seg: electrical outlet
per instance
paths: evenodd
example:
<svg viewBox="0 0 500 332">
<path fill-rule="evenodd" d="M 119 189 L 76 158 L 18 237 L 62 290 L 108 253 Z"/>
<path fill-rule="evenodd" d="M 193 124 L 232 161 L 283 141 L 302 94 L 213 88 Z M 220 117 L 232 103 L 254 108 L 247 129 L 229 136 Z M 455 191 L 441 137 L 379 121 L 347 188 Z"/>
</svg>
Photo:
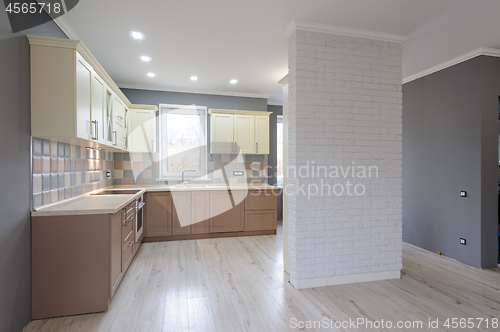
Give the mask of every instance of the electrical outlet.
<svg viewBox="0 0 500 332">
<path fill-rule="evenodd" d="M 243 176 L 244 174 L 244 172 L 242 171 L 233 171 L 233 176 Z"/>
<path fill-rule="evenodd" d="M 467 192 L 465 191 L 461 191 L 460 194 L 461 197 L 466 197 L 467 196 Z"/>
<path fill-rule="evenodd" d="M 462 245 L 466 245 L 466 239 L 462 238 L 460 238 L 460 244 Z"/>
<path fill-rule="evenodd" d="M 112 172 L 108 171 L 106 173 L 106 178 L 110 178 L 111 177 L 111 173 Z"/>
</svg>

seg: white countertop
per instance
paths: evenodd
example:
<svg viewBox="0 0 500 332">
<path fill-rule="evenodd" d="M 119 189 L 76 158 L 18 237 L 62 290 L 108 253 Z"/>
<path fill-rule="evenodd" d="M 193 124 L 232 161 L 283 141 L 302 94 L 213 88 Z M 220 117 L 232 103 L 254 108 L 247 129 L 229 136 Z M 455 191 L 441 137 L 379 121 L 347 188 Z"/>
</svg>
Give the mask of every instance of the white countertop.
<svg viewBox="0 0 500 332">
<path fill-rule="evenodd" d="M 74 215 L 99 214 L 114 214 L 141 195 L 147 192 L 178 191 L 201 191 L 224 190 L 261 190 L 278 189 L 274 186 L 266 184 L 230 184 L 227 186 L 223 184 L 212 184 L 208 185 L 202 184 L 189 184 L 185 186 L 180 185 L 164 186 L 166 185 L 153 186 L 117 186 L 105 188 L 66 200 L 34 208 L 31 213 L 32 217 L 43 216 Z M 117 189 L 121 190 L 134 189 L 142 190 L 137 194 L 109 195 L 91 195 L 102 191 L 111 189 Z"/>
</svg>

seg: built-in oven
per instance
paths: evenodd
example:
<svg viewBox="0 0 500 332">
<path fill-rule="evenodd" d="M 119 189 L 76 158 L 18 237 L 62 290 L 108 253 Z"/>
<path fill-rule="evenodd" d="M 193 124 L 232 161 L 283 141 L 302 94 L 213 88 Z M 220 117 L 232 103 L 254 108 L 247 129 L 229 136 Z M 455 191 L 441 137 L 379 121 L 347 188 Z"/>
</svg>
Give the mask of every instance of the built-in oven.
<svg viewBox="0 0 500 332">
<path fill-rule="evenodd" d="M 144 208 L 145 204 L 143 195 L 141 195 L 136 201 L 136 218 L 135 239 L 138 243 L 140 238 L 143 233 L 144 225 L 143 220 L 144 212 Z"/>
</svg>

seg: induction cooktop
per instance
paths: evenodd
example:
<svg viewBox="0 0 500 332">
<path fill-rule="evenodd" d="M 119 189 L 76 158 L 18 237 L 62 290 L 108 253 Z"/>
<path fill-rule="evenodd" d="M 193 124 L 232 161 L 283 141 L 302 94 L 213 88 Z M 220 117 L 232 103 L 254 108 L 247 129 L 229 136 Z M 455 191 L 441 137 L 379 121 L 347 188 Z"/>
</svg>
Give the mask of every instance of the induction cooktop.
<svg viewBox="0 0 500 332">
<path fill-rule="evenodd" d="M 142 190 L 106 190 L 104 191 L 100 192 L 90 195 L 131 195 L 139 193 Z"/>
</svg>

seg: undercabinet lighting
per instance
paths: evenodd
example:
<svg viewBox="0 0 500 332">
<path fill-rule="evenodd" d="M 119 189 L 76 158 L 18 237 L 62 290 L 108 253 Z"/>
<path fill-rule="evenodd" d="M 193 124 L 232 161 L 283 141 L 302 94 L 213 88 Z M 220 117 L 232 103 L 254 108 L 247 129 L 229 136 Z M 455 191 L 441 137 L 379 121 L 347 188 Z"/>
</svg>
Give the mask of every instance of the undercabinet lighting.
<svg viewBox="0 0 500 332">
<path fill-rule="evenodd" d="M 130 31 L 130 34 L 132 38 L 136 39 L 141 40 L 145 39 L 145 37 L 143 33 L 141 32 L 134 31 Z"/>
<path fill-rule="evenodd" d="M 189 78 L 193 81 L 197 81 L 198 79 L 198 77 L 196 76 L 192 76 Z"/>
<path fill-rule="evenodd" d="M 151 57 L 147 56 L 140 56 L 140 59 L 145 62 L 149 62 L 153 59 Z"/>
<path fill-rule="evenodd" d="M 156 76 L 156 74 L 151 72 L 147 72 L 146 74 L 147 76 L 152 78 Z"/>
<path fill-rule="evenodd" d="M 238 80 L 236 79 L 231 79 L 230 82 L 231 84 L 235 84 L 238 83 Z"/>
</svg>

